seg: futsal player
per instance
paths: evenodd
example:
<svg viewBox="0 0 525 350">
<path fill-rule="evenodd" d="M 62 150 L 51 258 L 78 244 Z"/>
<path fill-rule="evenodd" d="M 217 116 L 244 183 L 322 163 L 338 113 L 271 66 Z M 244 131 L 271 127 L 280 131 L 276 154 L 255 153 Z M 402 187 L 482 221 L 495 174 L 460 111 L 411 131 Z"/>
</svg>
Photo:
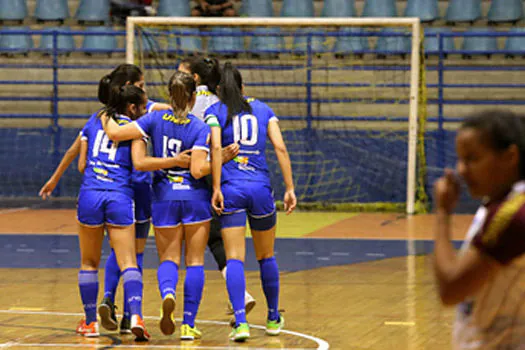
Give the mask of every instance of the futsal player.
<svg viewBox="0 0 525 350">
<path fill-rule="evenodd" d="M 255 249 L 256 257 L 259 262 L 262 284 L 268 307 L 266 335 L 278 335 L 284 324 L 284 319 L 278 310 L 279 296 L 279 272 L 274 253 L 276 211 L 265 154 L 267 138 L 271 141 L 275 149 L 286 187 L 284 199 L 285 209 L 289 215 L 296 207 L 296 201 L 290 159 L 282 137 L 277 118 L 269 106 L 258 100 L 244 97 L 241 73 L 228 62 L 223 67 L 219 91 L 220 102 L 213 105 L 206 112 L 206 121 L 212 131 L 212 163 L 213 189 L 212 206 L 220 215 L 222 234 L 226 250 L 227 264 L 226 283 L 236 321 L 229 338 L 235 341 L 245 341 L 250 335 L 244 303 L 245 287 L 244 265 L 245 255 L 245 229 L 247 217 L 250 224 Z M 221 166 L 221 147 L 233 143 L 240 143 L 240 151 L 236 159 Z"/>
</svg>

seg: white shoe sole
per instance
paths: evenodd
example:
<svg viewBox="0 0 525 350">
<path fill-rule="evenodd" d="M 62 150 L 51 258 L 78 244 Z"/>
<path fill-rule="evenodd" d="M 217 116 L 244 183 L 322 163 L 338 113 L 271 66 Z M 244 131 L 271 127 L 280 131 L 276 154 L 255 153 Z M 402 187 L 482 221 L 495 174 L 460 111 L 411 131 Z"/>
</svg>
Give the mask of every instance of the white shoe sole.
<svg viewBox="0 0 525 350">
<path fill-rule="evenodd" d="M 161 332 L 165 335 L 170 335 L 174 333 L 176 325 L 174 321 L 172 320 L 171 316 L 175 309 L 175 300 L 172 298 L 167 298 L 163 300 L 162 307 L 162 317 L 159 323 L 159 328 L 160 326 Z"/>
</svg>

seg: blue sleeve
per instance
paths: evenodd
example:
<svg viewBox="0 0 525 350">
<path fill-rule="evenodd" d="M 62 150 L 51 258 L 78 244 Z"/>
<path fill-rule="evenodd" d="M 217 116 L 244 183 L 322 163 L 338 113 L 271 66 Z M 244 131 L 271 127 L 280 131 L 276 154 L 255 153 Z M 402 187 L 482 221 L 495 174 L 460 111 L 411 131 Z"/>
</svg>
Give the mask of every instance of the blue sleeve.
<svg viewBox="0 0 525 350">
<path fill-rule="evenodd" d="M 84 125 L 84 126 L 80 132 L 80 136 L 81 140 L 88 140 L 88 132 L 91 119 Z"/>
<path fill-rule="evenodd" d="M 208 126 L 213 127 L 220 127 L 218 112 L 218 107 L 220 103 L 218 102 L 207 108 L 204 114 L 204 121 Z"/>
<path fill-rule="evenodd" d="M 267 113 L 267 117 L 269 122 L 273 120 L 278 121 L 280 121 L 279 120 L 272 109 L 272 108 L 267 105 L 265 105 Z"/>
<path fill-rule="evenodd" d="M 151 113 L 152 111 L 152 109 L 155 105 L 157 103 L 151 100 L 148 100 L 146 104 L 146 107 L 147 113 Z"/>
<path fill-rule="evenodd" d="M 152 128 L 154 121 L 155 112 L 153 112 L 145 115 L 141 117 L 137 120 L 134 123 L 140 131 L 144 137 L 148 137 L 148 139 L 151 135 Z"/>
<path fill-rule="evenodd" d="M 204 124 L 200 129 L 196 137 L 195 141 L 193 145 L 192 150 L 204 150 L 208 152 L 209 152 L 209 146 L 211 134 L 209 125 Z"/>
</svg>

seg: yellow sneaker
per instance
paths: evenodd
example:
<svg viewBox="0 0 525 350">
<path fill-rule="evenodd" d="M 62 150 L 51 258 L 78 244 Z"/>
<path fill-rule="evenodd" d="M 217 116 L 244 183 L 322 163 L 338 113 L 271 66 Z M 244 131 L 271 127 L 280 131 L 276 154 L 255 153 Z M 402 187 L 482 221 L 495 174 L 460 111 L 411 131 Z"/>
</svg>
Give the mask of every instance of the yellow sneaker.
<svg viewBox="0 0 525 350">
<path fill-rule="evenodd" d="M 278 320 L 275 321 L 267 320 L 266 330 L 266 334 L 271 336 L 275 336 L 279 335 L 281 331 L 284 327 L 284 319 L 282 315 L 280 315 Z"/>
<path fill-rule="evenodd" d="M 191 341 L 197 339 L 201 339 L 202 335 L 202 333 L 195 327 L 191 327 L 187 324 L 183 324 L 180 329 L 181 334 L 180 337 L 181 340 L 189 340 Z"/>
<path fill-rule="evenodd" d="M 174 316 L 175 304 L 175 298 L 173 294 L 168 294 L 163 300 L 161 310 L 161 318 L 159 324 L 161 331 L 164 335 L 170 335 L 174 333 L 176 324 Z"/>
</svg>

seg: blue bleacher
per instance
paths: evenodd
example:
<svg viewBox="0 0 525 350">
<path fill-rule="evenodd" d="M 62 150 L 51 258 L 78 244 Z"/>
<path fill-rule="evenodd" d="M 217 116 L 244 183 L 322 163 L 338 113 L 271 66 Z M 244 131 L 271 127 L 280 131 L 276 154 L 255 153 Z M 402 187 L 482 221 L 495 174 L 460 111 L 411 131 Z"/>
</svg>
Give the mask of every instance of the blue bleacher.
<svg viewBox="0 0 525 350">
<path fill-rule="evenodd" d="M 488 14 L 488 19 L 489 23 L 508 22 L 516 22 L 520 20 L 524 17 L 523 4 L 523 0 L 492 0 L 490 8 Z"/>
<path fill-rule="evenodd" d="M 197 53 L 203 51 L 202 39 L 199 35 L 199 30 L 196 28 L 191 28 L 181 27 L 176 30 L 180 30 L 182 34 L 178 34 L 176 33 L 168 38 L 168 52 L 171 54 L 175 53 L 180 54 Z"/>
<path fill-rule="evenodd" d="M 28 14 L 26 0 L 0 0 L 0 21 L 7 20 L 23 21 Z"/>
<path fill-rule="evenodd" d="M 378 53 L 379 56 L 396 55 L 405 55 L 410 53 L 411 49 L 411 40 L 409 36 L 379 36 L 377 40 L 375 49 Z M 381 33 L 408 33 L 407 28 L 386 28 L 382 30 L 381 29 Z"/>
<path fill-rule="evenodd" d="M 269 28 L 257 28 L 253 30 L 256 34 L 251 39 L 249 47 L 249 51 L 253 54 L 273 54 L 275 55 L 285 48 L 284 37 L 277 35 L 273 36 L 269 36 L 257 35 L 257 34 L 269 34 L 267 33 L 275 34 L 280 34 L 280 29 L 276 27 L 271 27 Z"/>
<path fill-rule="evenodd" d="M 354 0 L 324 0 L 323 4 L 322 15 L 324 17 L 353 17 L 357 16 Z"/>
<path fill-rule="evenodd" d="M 435 55 L 439 54 L 439 40 L 437 36 L 431 34 L 445 33 L 449 33 L 453 31 L 449 28 L 426 28 L 425 31 L 424 48 L 426 54 Z M 453 37 L 443 37 L 442 41 L 443 41 L 442 47 L 444 51 L 451 51 L 455 50 L 455 43 Z M 445 52 L 445 56 L 447 55 Z"/>
<path fill-rule="evenodd" d="M 10 55 L 19 53 L 23 54 L 27 54 L 33 47 L 33 41 L 31 35 L 27 34 L 2 34 L 0 37 L 0 52 L 6 54 Z M 8 31 L 21 31 L 25 30 L 29 31 L 29 27 L 20 27 L 16 26 L 14 27 L 3 27 L 0 29 Z"/>
<path fill-rule="evenodd" d="M 178 16 L 182 17 L 186 16 L 190 16 L 190 5 L 188 0 L 160 0 L 159 5 L 157 11 L 157 16 Z"/>
<path fill-rule="evenodd" d="M 512 52 L 507 54 L 508 57 L 513 57 L 516 55 L 520 55 L 525 57 L 525 36 L 513 36 L 507 38 L 505 45 L 505 50 Z M 525 27 L 519 28 L 512 28 L 509 32 L 516 33 L 525 33 Z"/>
<path fill-rule="evenodd" d="M 341 32 L 350 34 L 349 36 L 338 36 L 334 45 L 333 52 L 338 56 L 343 56 L 347 54 L 361 55 L 365 53 L 365 51 L 369 50 L 369 44 L 368 37 L 364 36 L 352 36 L 351 34 L 357 34 L 364 33 L 364 30 L 361 28 L 351 27 L 341 28 Z"/>
<path fill-rule="evenodd" d="M 39 21 L 59 21 L 63 22 L 69 15 L 68 0 L 37 0 L 34 17 Z"/>
<path fill-rule="evenodd" d="M 113 31 L 111 27 L 100 26 L 102 27 L 86 27 L 85 31 L 93 33 L 100 33 L 100 35 L 85 35 L 83 39 L 82 49 L 85 53 L 89 55 L 98 53 L 109 54 L 113 53 L 118 47 L 118 42 L 116 36 L 108 35 L 104 35 Z"/>
<path fill-rule="evenodd" d="M 463 51 L 469 51 L 468 53 L 464 53 L 463 56 L 467 58 L 473 55 L 481 54 L 486 55 L 489 57 L 493 54 L 498 50 L 497 37 L 493 36 L 466 36 L 463 41 L 461 49 Z M 493 34 L 494 30 L 487 28 L 476 28 L 471 30 L 467 31 L 467 33 L 471 32 L 482 33 L 484 32 Z"/>
<path fill-rule="evenodd" d="M 109 21 L 110 7 L 110 0 L 81 0 L 75 16 L 79 22 L 105 22 Z"/>
<path fill-rule="evenodd" d="M 447 23 L 466 22 L 470 22 L 472 23 L 481 18 L 482 14 L 481 7 L 481 0 L 449 0 L 445 20 L 446 18 Z"/>
<path fill-rule="evenodd" d="M 240 33 L 240 30 L 238 28 L 228 27 L 214 27 L 211 31 L 215 33 L 219 33 L 223 35 L 211 36 L 208 43 L 208 51 L 212 53 L 224 55 L 229 56 L 235 56 L 240 53 L 244 52 L 244 37 L 237 35 L 227 35 L 230 34 Z"/>
<path fill-rule="evenodd" d="M 405 17 L 419 17 L 422 22 L 430 22 L 434 21 L 439 18 L 438 0 L 407 0 L 407 3 L 404 14 Z"/>
<path fill-rule="evenodd" d="M 243 15 L 250 17 L 273 17 L 273 5 L 272 0 L 242 0 L 242 7 L 240 13 Z"/>
<path fill-rule="evenodd" d="M 57 34 L 57 49 L 59 50 L 59 54 L 68 54 L 75 50 L 75 45 L 73 36 L 64 34 Z M 47 54 L 53 54 L 53 34 L 42 34 L 42 35 L 39 47 L 40 50 Z M 59 31 L 70 31 L 70 27 L 49 27 L 43 30 L 46 32 Z"/>
<path fill-rule="evenodd" d="M 396 17 L 397 15 L 395 0 L 366 0 L 363 11 L 362 17 Z"/>
<path fill-rule="evenodd" d="M 313 0 L 283 0 L 283 3 L 281 11 L 281 17 L 314 17 L 314 5 Z"/>
</svg>

